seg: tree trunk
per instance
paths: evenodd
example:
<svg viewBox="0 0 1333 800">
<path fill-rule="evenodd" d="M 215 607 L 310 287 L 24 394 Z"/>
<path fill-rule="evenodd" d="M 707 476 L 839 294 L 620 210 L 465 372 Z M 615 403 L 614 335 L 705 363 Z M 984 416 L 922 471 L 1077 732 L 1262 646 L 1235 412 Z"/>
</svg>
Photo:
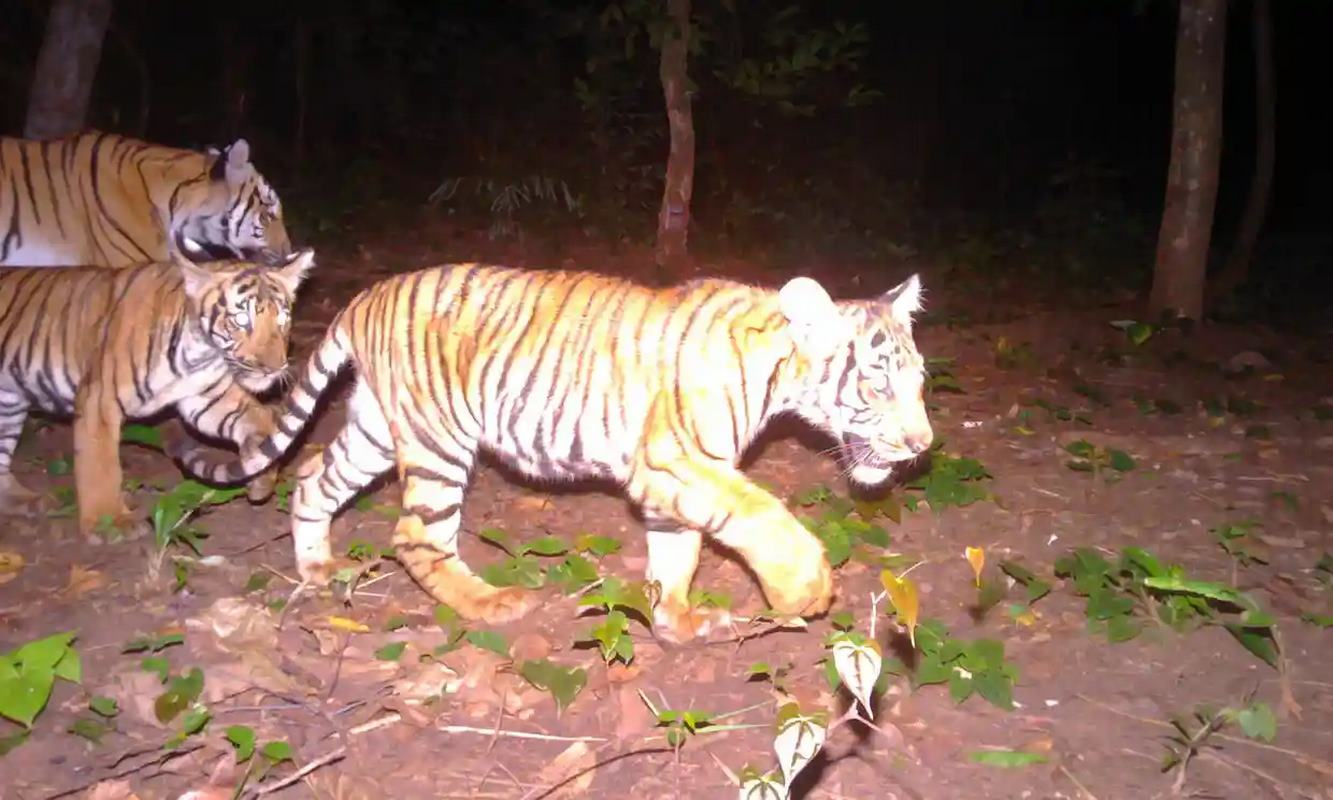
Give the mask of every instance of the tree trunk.
<svg viewBox="0 0 1333 800">
<path fill-rule="evenodd" d="M 1275 99 L 1271 12 L 1269 0 L 1253 0 L 1253 38 L 1256 78 L 1256 157 L 1252 181 L 1238 231 L 1230 253 L 1222 268 L 1208 287 L 1208 300 L 1210 304 L 1227 296 L 1248 279 L 1254 250 L 1268 211 L 1275 165 Z"/>
<path fill-rule="evenodd" d="M 1180 0 L 1176 58 L 1172 141 L 1164 208 L 1159 234 L 1150 304 L 1152 312 L 1197 320 L 1202 317 L 1208 253 L 1217 193 L 1221 139 L 1226 19 L 1226 0 Z"/>
<path fill-rule="evenodd" d="M 35 67 L 23 135 L 31 139 L 51 139 L 77 133 L 85 126 L 93 85 L 112 9 L 111 0 L 52 0 L 47 20 L 45 35 Z"/>
<path fill-rule="evenodd" d="M 690 0 L 666 0 L 673 26 L 663 37 L 660 55 L 660 78 L 664 93 L 670 136 L 670 149 L 666 168 L 664 192 L 657 226 L 656 259 L 660 271 L 671 273 L 688 259 L 687 244 L 695 158 L 695 141 L 687 72 L 690 25 Z"/>
</svg>

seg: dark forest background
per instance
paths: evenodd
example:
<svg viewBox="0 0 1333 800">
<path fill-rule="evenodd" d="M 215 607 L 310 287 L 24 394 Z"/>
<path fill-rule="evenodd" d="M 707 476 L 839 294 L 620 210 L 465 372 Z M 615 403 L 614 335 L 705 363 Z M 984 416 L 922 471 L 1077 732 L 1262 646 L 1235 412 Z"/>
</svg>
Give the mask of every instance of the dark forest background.
<svg viewBox="0 0 1333 800">
<path fill-rule="evenodd" d="M 692 244 L 697 251 L 761 247 L 779 257 L 888 258 L 919 251 L 983 272 L 1016 269 L 1049 282 L 1140 285 L 1149 278 L 1169 152 L 1176 11 L 1172 3 L 1152 0 L 957 0 L 945 3 L 695 1 L 699 43 L 690 61 L 698 148 Z M 204 3 L 116 0 L 95 86 L 90 124 L 171 145 L 196 146 L 247 137 L 260 167 L 281 190 L 297 239 L 350 236 L 409 207 L 484 226 L 496 236 L 531 235 L 562 226 L 605 238 L 652 239 L 667 141 L 656 53 L 648 38 L 659 4 L 646 2 L 422 1 Z M 1333 177 L 1326 40 L 1333 27 L 1333 2 L 1278 0 L 1273 6 L 1276 59 L 1278 153 L 1273 203 L 1247 298 L 1271 309 L 1329 280 L 1327 181 Z M 1244 200 L 1254 153 L 1254 92 L 1248 3 L 1233 3 L 1229 27 L 1222 173 L 1214 251 L 1223 252 Z M 0 44 L 3 132 L 18 135 L 45 20 L 45 1 L 4 0 Z"/>
</svg>

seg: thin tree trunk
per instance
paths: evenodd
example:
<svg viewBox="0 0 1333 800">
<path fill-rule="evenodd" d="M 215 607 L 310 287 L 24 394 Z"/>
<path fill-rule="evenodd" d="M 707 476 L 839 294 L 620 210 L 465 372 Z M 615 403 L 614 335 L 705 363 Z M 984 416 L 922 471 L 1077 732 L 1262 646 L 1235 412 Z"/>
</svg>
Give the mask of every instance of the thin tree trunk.
<svg viewBox="0 0 1333 800">
<path fill-rule="evenodd" d="M 1159 234 L 1150 304 L 1152 312 L 1197 320 L 1202 317 L 1208 253 L 1214 219 L 1221 144 L 1224 65 L 1226 29 L 1226 0 L 1180 0 L 1176 60 L 1172 141 L 1163 215 Z"/>
<path fill-rule="evenodd" d="M 53 0 L 48 15 L 44 40 L 35 67 L 23 135 L 31 139 L 52 139 L 80 132 L 85 125 L 94 81 L 112 9 L 111 0 Z"/>
<path fill-rule="evenodd" d="M 120 26 L 113 26 L 110 32 L 120 46 L 136 72 L 139 88 L 139 105 L 137 117 L 132 133 L 135 137 L 142 138 L 146 136 L 151 110 L 151 75 L 147 63 L 136 46 L 129 33 Z"/>
<path fill-rule="evenodd" d="M 661 43 L 660 72 L 669 126 L 670 145 L 665 177 L 664 193 L 657 226 L 656 260 L 660 269 L 670 273 L 688 258 L 687 245 L 695 159 L 695 139 L 687 75 L 690 22 L 690 0 L 667 0 L 667 9 L 674 24 Z"/>
<path fill-rule="evenodd" d="M 1208 288 L 1208 300 L 1210 305 L 1234 291 L 1248 279 L 1254 251 L 1268 211 L 1275 165 L 1275 82 L 1272 37 L 1271 9 L 1269 0 L 1253 0 L 1253 37 L 1256 77 L 1256 159 L 1249 193 L 1236 237 L 1226 261 Z"/>
</svg>

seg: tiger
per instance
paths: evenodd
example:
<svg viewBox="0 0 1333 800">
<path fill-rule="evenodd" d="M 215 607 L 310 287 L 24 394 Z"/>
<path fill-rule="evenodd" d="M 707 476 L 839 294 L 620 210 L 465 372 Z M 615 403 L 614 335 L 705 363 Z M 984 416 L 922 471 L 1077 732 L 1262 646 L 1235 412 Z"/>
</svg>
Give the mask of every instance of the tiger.
<svg viewBox="0 0 1333 800">
<path fill-rule="evenodd" d="M 912 337 L 912 316 L 920 308 L 921 282 L 915 275 L 880 297 L 835 302 L 816 280 L 800 276 L 776 290 L 708 278 L 660 290 L 589 272 L 536 271 L 459 263 L 396 276 L 365 289 L 337 314 L 278 411 L 275 433 L 240 459 L 178 440 L 167 447 L 186 472 L 214 485 L 236 483 L 278 461 L 310 419 L 321 395 L 348 361 L 356 374 L 343 427 L 329 446 L 298 465 L 289 509 L 298 571 L 307 582 L 325 581 L 332 570 L 329 531 L 332 517 L 371 481 L 395 467 L 402 487 L 402 509 L 393 536 L 396 558 L 428 593 L 470 619 L 501 623 L 525 614 L 536 604 L 529 590 L 488 585 L 462 561 L 458 547 L 462 503 L 480 449 L 538 480 L 609 479 L 641 509 L 647 532 L 647 580 L 657 598 L 651 621 L 662 639 L 678 642 L 707 634 L 727 621 L 722 612 L 690 609 L 689 594 L 705 533 L 740 556 L 755 572 L 770 607 L 787 616 L 818 616 L 829 608 L 834 596 L 830 564 L 822 544 L 779 499 L 746 477 L 737 461 L 769 420 L 788 411 L 835 435 L 855 483 L 881 485 L 897 465 L 929 450 L 934 437 L 923 399 L 924 364 Z"/>
<path fill-rule="evenodd" d="M 241 138 L 221 150 L 199 152 L 156 145 L 108 133 L 92 131 L 58 140 L 0 139 L 0 265 L 42 267 L 87 265 L 119 268 L 168 259 L 171 245 L 179 250 L 187 238 L 217 258 L 246 257 L 266 249 L 285 256 L 292 250 L 277 193 L 251 163 L 249 143 Z"/>
<path fill-rule="evenodd" d="M 143 532 L 121 496 L 122 472 L 118 451 L 123 420 L 148 417 L 173 407 L 192 428 L 206 435 L 232 441 L 246 453 L 274 431 L 274 410 L 251 395 L 268 389 L 286 374 L 291 305 L 296 291 L 314 260 L 309 249 L 267 262 L 190 260 L 187 253 L 202 257 L 187 240 L 187 252 L 172 251 L 172 259 L 118 270 L 96 267 L 0 269 L 0 509 L 39 499 L 13 475 L 12 459 L 28 413 L 32 409 L 73 418 L 74 470 L 79 532 L 91 538 L 113 528 L 129 533 Z"/>
</svg>

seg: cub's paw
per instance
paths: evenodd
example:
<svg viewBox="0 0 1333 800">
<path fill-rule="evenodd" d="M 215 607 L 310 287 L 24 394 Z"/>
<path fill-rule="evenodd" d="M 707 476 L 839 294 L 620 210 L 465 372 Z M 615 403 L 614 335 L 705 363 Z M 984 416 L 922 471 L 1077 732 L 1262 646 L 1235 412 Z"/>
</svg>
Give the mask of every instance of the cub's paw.
<svg viewBox="0 0 1333 800">
<path fill-rule="evenodd" d="M 109 544 L 154 536 L 154 525 L 149 519 L 127 510 L 116 514 L 102 514 L 95 517 L 86 517 L 81 520 L 80 529 L 88 543 L 96 545 Z"/>
<path fill-rule="evenodd" d="M 786 569 L 763 576 L 763 588 L 770 605 L 779 612 L 786 615 L 807 617 L 818 616 L 827 612 L 834 598 L 832 571 L 827 559 L 821 553 L 818 557 L 788 565 Z"/>
</svg>

